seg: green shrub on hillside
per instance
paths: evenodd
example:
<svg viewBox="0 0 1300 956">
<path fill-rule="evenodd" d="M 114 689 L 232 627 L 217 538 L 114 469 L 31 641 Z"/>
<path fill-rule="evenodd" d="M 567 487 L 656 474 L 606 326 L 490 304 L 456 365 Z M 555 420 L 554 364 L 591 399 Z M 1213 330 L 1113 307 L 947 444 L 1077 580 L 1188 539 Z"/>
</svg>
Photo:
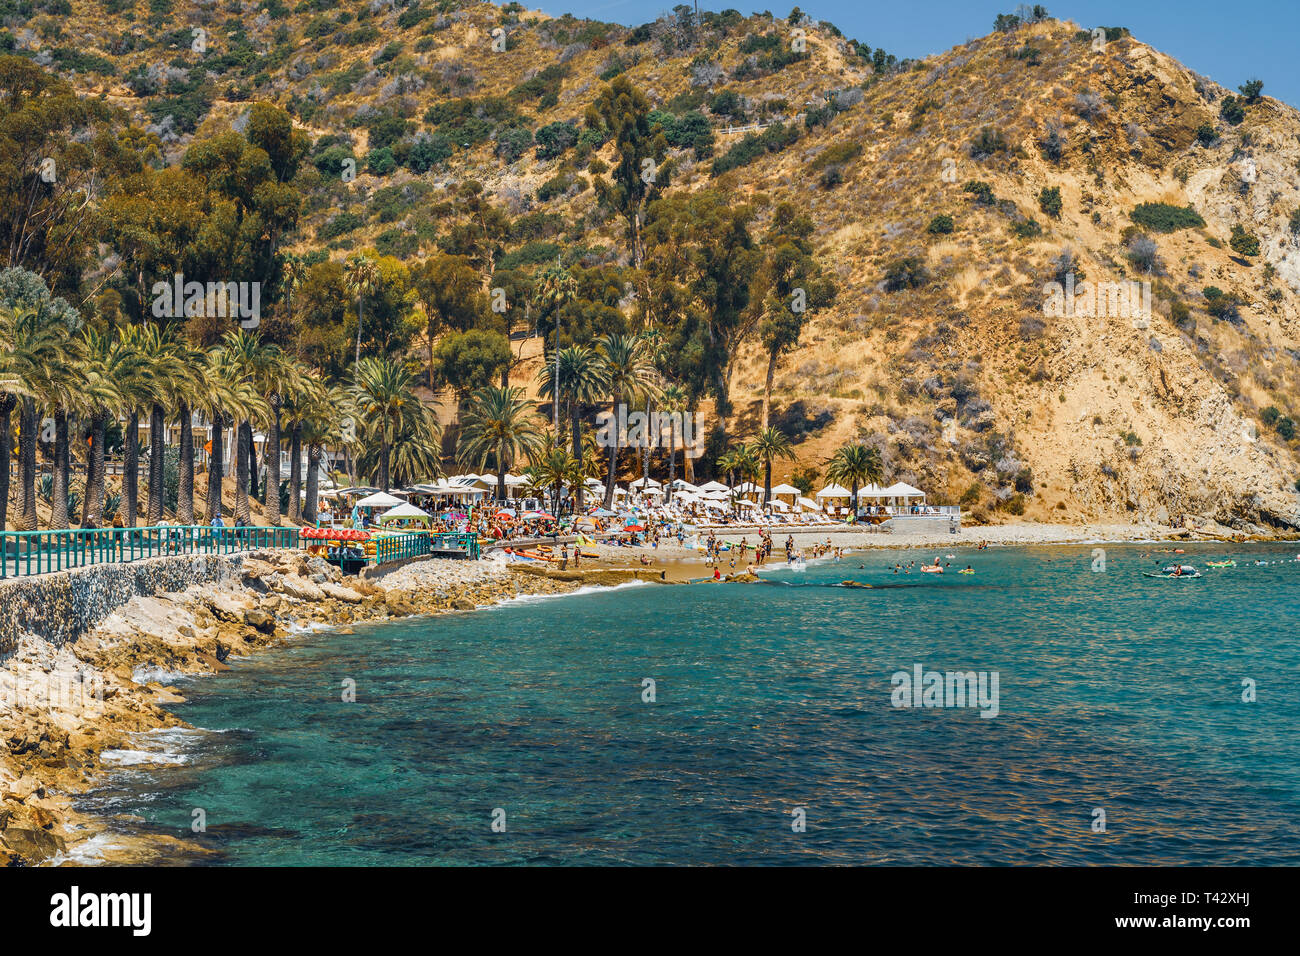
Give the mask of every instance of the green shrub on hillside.
<svg viewBox="0 0 1300 956">
<path fill-rule="evenodd" d="M 1043 213 L 1053 218 L 1059 218 L 1062 210 L 1062 200 L 1059 187 L 1045 187 L 1039 192 L 1038 201 L 1040 209 Z"/>
<path fill-rule="evenodd" d="M 1206 225 L 1205 220 L 1191 207 L 1179 207 L 1164 203 L 1143 203 L 1136 206 L 1129 216 L 1135 224 L 1161 233 L 1168 233 L 1187 228 L 1198 228 Z"/>
<path fill-rule="evenodd" d="M 954 222 L 951 216 L 947 214 L 938 214 L 932 218 L 927 227 L 927 232 L 934 234 L 951 234 L 954 230 Z"/>
</svg>

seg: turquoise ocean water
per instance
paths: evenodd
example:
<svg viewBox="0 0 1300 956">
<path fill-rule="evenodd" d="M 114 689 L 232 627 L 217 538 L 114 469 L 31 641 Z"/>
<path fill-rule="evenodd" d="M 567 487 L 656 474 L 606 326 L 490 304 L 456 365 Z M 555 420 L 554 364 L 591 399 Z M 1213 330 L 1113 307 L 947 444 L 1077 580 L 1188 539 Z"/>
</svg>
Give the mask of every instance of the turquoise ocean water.
<svg viewBox="0 0 1300 956">
<path fill-rule="evenodd" d="M 644 585 L 516 602 L 471 613 L 304 635 L 216 676 L 180 684 L 190 699 L 176 711 L 203 732 L 149 734 L 86 806 L 121 817 L 121 826 L 170 833 L 212 851 L 205 861 L 261 865 L 592 864 L 1300 864 L 1300 548 L 1292 546 L 1191 546 L 1181 560 L 1203 567 L 1199 580 L 1165 582 L 1140 573 L 1175 559 L 1140 546 L 1106 546 L 1106 570 L 1095 573 L 1092 547 L 877 552 L 810 564 L 806 573 L 773 572 L 765 585 Z M 977 708 L 899 708 L 891 705 L 891 675 L 920 665 L 926 670 L 998 673 L 999 715 L 982 719 Z M 892 564 L 955 554 L 945 575 L 892 574 Z M 1203 563 L 1229 554 L 1239 567 L 1206 570 Z M 1255 682 L 1256 702 L 1243 702 L 1243 679 Z M 838 586 L 846 578 L 877 585 L 869 590 Z M 343 701 L 345 680 L 355 682 L 356 702 Z M 199 808 L 207 832 L 191 832 Z"/>
</svg>

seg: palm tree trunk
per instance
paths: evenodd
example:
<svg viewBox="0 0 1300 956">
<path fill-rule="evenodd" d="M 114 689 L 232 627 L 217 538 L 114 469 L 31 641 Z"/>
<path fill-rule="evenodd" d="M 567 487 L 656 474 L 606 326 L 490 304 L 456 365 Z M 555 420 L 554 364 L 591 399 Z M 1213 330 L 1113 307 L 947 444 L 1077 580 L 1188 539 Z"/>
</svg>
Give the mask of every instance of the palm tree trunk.
<svg viewBox="0 0 1300 956">
<path fill-rule="evenodd" d="M 292 424 L 290 430 L 290 464 L 289 487 L 288 521 L 294 525 L 301 520 L 302 510 L 300 497 L 302 488 L 301 460 L 301 438 L 302 424 L 301 420 L 295 420 Z"/>
<path fill-rule="evenodd" d="M 66 411 L 59 409 L 54 416 L 55 435 L 50 527 L 54 529 L 67 529 L 69 524 L 67 506 L 68 488 L 68 421 Z"/>
<path fill-rule="evenodd" d="M 611 510 L 614 493 L 614 486 L 616 473 L 617 455 L 620 439 L 620 430 L 617 418 L 618 412 L 618 401 L 616 395 L 611 401 L 611 408 L 615 417 L 613 432 L 613 440 L 609 451 L 607 471 L 607 479 L 603 504 L 605 510 Z"/>
<path fill-rule="evenodd" d="M 206 520 L 209 524 L 215 517 L 222 514 L 222 496 L 224 465 L 224 427 L 224 416 L 217 411 L 212 418 L 211 444 L 212 448 L 208 464 L 208 487 Z"/>
<path fill-rule="evenodd" d="M 497 464 L 497 499 L 504 506 L 506 491 L 506 483 L 505 479 L 506 473 L 505 463 L 506 459 L 506 443 L 503 439 L 499 444 Z"/>
<path fill-rule="evenodd" d="M 132 409 L 128 419 L 124 437 L 124 470 L 122 486 L 122 496 L 123 522 L 125 527 L 135 527 L 137 521 L 138 499 L 138 476 L 139 454 L 138 436 L 139 416 L 138 411 Z"/>
<path fill-rule="evenodd" d="M 361 339 L 364 301 L 363 297 L 358 297 L 358 327 L 355 354 L 354 363 L 354 367 L 359 364 Z"/>
<path fill-rule="evenodd" d="M 251 500 L 256 500 L 260 498 L 259 491 L 259 478 L 260 472 L 259 461 L 251 422 L 244 425 L 248 430 L 247 444 L 248 452 L 248 489 Z"/>
<path fill-rule="evenodd" d="M 570 410 L 572 445 L 572 456 L 581 463 L 583 459 L 583 447 L 580 403 L 575 401 L 570 404 Z M 580 482 L 575 492 L 575 507 L 580 513 L 583 509 L 585 488 L 585 482 Z"/>
<path fill-rule="evenodd" d="M 154 404 L 151 409 L 150 418 L 150 449 L 148 511 L 148 524 L 155 525 L 162 519 L 164 507 L 164 477 L 165 429 L 162 405 Z"/>
<path fill-rule="evenodd" d="M 97 412 L 91 417 L 91 441 L 87 465 L 87 478 L 82 511 L 81 527 L 97 528 L 102 526 L 105 497 L 105 446 L 107 426 L 107 413 Z"/>
<path fill-rule="evenodd" d="M 0 397 L 0 532 L 6 529 L 7 523 L 10 483 L 10 464 L 12 456 L 10 425 L 12 412 L 17 405 L 16 396 L 4 392 Z"/>
<path fill-rule="evenodd" d="M 378 467 L 378 473 L 379 485 L 382 491 L 388 493 L 390 484 L 389 479 L 389 467 L 390 445 L 386 434 L 381 438 L 380 447 L 380 453 Z"/>
<path fill-rule="evenodd" d="M 37 530 L 36 498 L 36 452 L 39 423 L 35 401 L 29 397 L 22 400 L 20 419 L 19 446 L 19 513 L 17 523 L 19 530 Z"/>
<path fill-rule="evenodd" d="M 669 470 L 668 485 L 665 491 L 665 501 L 671 501 L 673 493 L 673 484 L 675 480 L 675 428 L 670 427 L 669 432 Z"/>
<path fill-rule="evenodd" d="M 236 446 L 235 492 L 234 521 L 236 526 L 249 524 L 251 515 L 248 497 L 249 467 L 249 455 L 251 448 L 251 429 L 246 422 L 240 422 L 235 426 Z"/>
<path fill-rule="evenodd" d="M 178 522 L 183 525 L 192 525 L 194 521 L 193 481 L 194 477 L 194 449 L 191 414 L 191 410 L 186 401 L 182 400 L 179 405 L 180 433 L 177 517 Z"/>
<path fill-rule="evenodd" d="M 272 414 L 263 456 L 266 464 L 266 475 L 263 502 L 269 525 L 278 526 L 281 522 L 280 495 L 280 412 L 278 405 L 273 405 Z"/>
<path fill-rule="evenodd" d="M 765 508 L 769 506 L 771 495 L 772 459 L 768 457 L 765 461 L 765 479 L 763 504 Z"/>
<path fill-rule="evenodd" d="M 642 466 L 643 492 L 648 489 L 649 469 L 653 443 L 650 439 L 649 430 L 653 412 L 653 401 L 647 398 L 646 409 L 646 428 L 643 434 L 644 446 L 642 457 Z"/>
<path fill-rule="evenodd" d="M 769 360 L 766 375 L 762 404 L 760 432 L 766 430 L 769 426 L 769 415 L 771 395 L 778 358 L 778 353 L 774 351 L 769 353 Z"/>
<path fill-rule="evenodd" d="M 307 470 L 305 484 L 305 500 L 303 514 L 304 522 L 314 526 L 317 521 L 318 487 L 319 461 L 321 446 L 311 442 L 308 446 L 307 461 Z"/>
</svg>

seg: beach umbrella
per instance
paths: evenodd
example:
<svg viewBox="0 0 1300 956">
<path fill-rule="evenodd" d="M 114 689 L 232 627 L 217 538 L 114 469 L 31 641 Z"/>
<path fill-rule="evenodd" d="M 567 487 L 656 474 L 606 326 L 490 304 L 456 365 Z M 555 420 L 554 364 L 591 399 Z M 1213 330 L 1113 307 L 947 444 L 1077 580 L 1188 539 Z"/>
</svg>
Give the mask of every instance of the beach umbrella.
<svg viewBox="0 0 1300 956">
<path fill-rule="evenodd" d="M 597 517 L 613 517 L 617 514 L 610 510 L 598 507 L 590 512 L 590 515 Z"/>
<path fill-rule="evenodd" d="M 630 532 L 640 532 L 645 530 L 644 526 L 637 524 L 632 524 L 624 527 L 623 531 Z"/>
<path fill-rule="evenodd" d="M 503 508 L 496 512 L 495 517 L 500 518 L 513 518 L 517 515 L 515 509 L 511 508 Z"/>
</svg>

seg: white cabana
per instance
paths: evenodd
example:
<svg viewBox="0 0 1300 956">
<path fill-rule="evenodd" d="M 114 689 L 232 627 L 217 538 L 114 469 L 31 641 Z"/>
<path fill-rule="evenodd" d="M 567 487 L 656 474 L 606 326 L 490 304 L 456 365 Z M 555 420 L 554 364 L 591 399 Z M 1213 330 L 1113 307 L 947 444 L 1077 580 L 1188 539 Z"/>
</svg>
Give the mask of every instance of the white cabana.
<svg viewBox="0 0 1300 956">
<path fill-rule="evenodd" d="M 385 492 L 377 492 L 362 499 L 356 503 L 356 507 L 378 507 L 391 508 L 405 503 L 401 499 Z"/>
<path fill-rule="evenodd" d="M 828 485 L 816 493 L 816 498 L 848 498 L 851 494 L 849 490 L 833 483 Z"/>
<path fill-rule="evenodd" d="M 643 487 L 649 489 L 662 488 L 661 484 L 652 478 L 640 478 L 629 483 L 629 488 L 634 488 L 639 489 Z"/>
<path fill-rule="evenodd" d="M 918 497 L 925 498 L 925 492 L 903 482 L 899 482 L 879 492 L 880 497 L 904 498 L 903 499 Z"/>
<path fill-rule="evenodd" d="M 716 481 L 711 481 L 699 486 L 699 490 L 703 492 L 719 492 L 730 493 L 731 489 L 726 485 Z"/>
<path fill-rule="evenodd" d="M 737 488 L 733 489 L 738 493 L 743 494 L 750 494 L 758 492 L 762 490 L 761 487 L 752 482 L 745 482 L 735 487 Z"/>
<path fill-rule="evenodd" d="M 694 485 L 684 479 L 678 478 L 671 482 L 669 486 L 678 491 L 697 492 L 700 490 L 699 486 Z"/>
<path fill-rule="evenodd" d="M 776 486 L 771 489 L 772 495 L 789 496 L 798 496 L 802 494 L 801 490 L 791 485 L 782 483 Z"/>
</svg>

